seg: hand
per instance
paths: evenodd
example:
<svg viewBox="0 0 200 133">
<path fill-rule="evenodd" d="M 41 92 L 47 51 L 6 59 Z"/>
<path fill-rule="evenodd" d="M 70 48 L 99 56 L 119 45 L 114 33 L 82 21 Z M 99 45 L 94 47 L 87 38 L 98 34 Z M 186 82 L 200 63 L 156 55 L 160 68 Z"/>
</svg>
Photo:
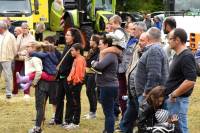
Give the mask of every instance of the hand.
<svg viewBox="0 0 200 133">
<path fill-rule="evenodd" d="M 145 92 L 142 94 L 145 99 L 147 95 L 147 94 Z"/>
<path fill-rule="evenodd" d="M 177 114 L 175 114 L 171 116 L 170 121 L 170 122 L 175 124 L 178 123 L 179 118 Z"/>
<path fill-rule="evenodd" d="M 169 98 L 170 102 L 176 102 L 176 98 L 173 94 L 172 92 L 170 95 L 169 93 Z"/>
<path fill-rule="evenodd" d="M 37 84 L 36 85 L 32 83 L 31 86 L 31 87 L 36 88 Z"/>
<path fill-rule="evenodd" d="M 178 122 L 179 118 L 177 114 L 173 114 L 175 115 L 172 115 L 170 120 L 171 120 L 172 123 Z"/>
<path fill-rule="evenodd" d="M 92 61 L 91 62 L 92 67 L 95 62 L 95 60 L 94 60 Z"/>
</svg>

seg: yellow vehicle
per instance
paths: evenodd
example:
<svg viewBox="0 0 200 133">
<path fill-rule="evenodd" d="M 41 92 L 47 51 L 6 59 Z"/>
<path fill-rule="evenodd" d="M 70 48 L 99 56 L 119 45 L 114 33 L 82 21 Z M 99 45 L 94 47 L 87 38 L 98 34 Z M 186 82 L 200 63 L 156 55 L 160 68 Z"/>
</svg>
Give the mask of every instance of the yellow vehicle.
<svg viewBox="0 0 200 133">
<path fill-rule="evenodd" d="M 11 19 L 12 23 L 12 25 L 16 26 L 20 26 L 22 22 L 27 22 L 31 31 L 32 30 L 34 29 L 34 24 L 38 22 L 42 22 L 47 23 L 49 22 L 48 7 L 48 0 L 0 0 L 0 5 L 3 5 L 1 6 L 0 7 L 0 20 L 5 20 L 7 16 L 8 17 Z"/>
</svg>

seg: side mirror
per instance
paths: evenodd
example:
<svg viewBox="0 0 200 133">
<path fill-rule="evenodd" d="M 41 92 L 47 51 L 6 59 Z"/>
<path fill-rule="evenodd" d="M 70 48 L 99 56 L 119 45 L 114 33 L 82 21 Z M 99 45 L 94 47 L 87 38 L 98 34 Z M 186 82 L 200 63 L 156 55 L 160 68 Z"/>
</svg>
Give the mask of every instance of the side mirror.
<svg viewBox="0 0 200 133">
<path fill-rule="evenodd" d="M 38 15 L 39 13 L 39 0 L 34 0 L 34 2 L 35 14 Z"/>
</svg>

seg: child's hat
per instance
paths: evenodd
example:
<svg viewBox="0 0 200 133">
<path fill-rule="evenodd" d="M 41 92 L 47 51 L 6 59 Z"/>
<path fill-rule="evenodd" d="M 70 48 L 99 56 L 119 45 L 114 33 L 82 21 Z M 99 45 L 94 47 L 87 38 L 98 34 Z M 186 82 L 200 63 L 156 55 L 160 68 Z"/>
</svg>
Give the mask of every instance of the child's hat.
<svg viewBox="0 0 200 133">
<path fill-rule="evenodd" d="M 156 111 L 155 116 L 157 120 L 158 123 L 162 123 L 167 122 L 167 121 L 169 117 L 169 111 L 162 109 L 160 109 Z"/>
</svg>

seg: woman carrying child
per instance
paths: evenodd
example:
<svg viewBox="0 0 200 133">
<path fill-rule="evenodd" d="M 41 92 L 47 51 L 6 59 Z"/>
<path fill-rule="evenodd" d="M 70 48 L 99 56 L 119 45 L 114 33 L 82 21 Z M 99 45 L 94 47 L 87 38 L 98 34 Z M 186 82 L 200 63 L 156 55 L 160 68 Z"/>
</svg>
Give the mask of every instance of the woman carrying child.
<svg viewBox="0 0 200 133">
<path fill-rule="evenodd" d="M 54 50 L 54 46 L 49 43 L 47 44 L 43 43 L 42 45 L 43 51 L 35 52 L 30 53 L 30 56 L 33 57 L 37 57 L 41 59 L 42 61 L 43 67 L 43 71 L 41 75 L 41 79 L 44 80 L 49 81 L 53 81 L 56 73 L 56 65 L 58 64 L 58 60 L 55 54 Z M 26 76 L 21 76 L 18 71 L 16 74 L 17 78 L 17 83 L 20 83 L 21 87 L 25 90 L 29 88 L 35 76 L 35 72 L 29 73 L 27 74 L 26 72 Z M 23 83 L 25 83 L 25 84 L 21 84 Z"/>
</svg>

